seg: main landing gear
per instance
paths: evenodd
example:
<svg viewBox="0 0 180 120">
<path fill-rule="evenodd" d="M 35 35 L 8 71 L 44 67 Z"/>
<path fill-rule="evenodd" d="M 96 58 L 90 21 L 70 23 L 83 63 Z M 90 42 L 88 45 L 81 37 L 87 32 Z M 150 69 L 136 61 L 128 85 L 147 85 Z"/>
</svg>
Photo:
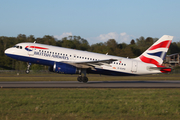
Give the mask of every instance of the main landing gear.
<svg viewBox="0 0 180 120">
<path fill-rule="evenodd" d="M 30 69 L 31 63 L 28 63 L 28 64 L 27 68 L 25 72 L 27 73 L 25 74 L 29 74 L 30 73 Z"/>
<path fill-rule="evenodd" d="M 87 83 L 88 82 L 88 78 L 86 76 L 86 69 L 82 69 L 82 71 L 78 77 L 77 80 L 80 82 Z M 82 72 L 84 75 L 83 77 L 81 74 Z"/>
</svg>

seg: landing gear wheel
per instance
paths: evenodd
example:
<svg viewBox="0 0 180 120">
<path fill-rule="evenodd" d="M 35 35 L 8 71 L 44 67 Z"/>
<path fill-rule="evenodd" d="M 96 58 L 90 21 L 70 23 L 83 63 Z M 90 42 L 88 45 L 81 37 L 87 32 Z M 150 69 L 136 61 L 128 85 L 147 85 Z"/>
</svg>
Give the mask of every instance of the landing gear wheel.
<svg viewBox="0 0 180 120">
<path fill-rule="evenodd" d="M 77 80 L 80 82 L 82 82 L 82 76 L 78 76 Z"/>
<path fill-rule="evenodd" d="M 27 73 L 25 74 L 29 74 L 30 73 L 30 69 L 31 63 L 26 63 L 28 64 L 27 68 L 25 72 Z"/>
<path fill-rule="evenodd" d="M 27 75 L 28 74 L 31 72 L 28 70 L 25 71 Z"/>
<path fill-rule="evenodd" d="M 88 78 L 86 76 L 86 69 L 81 69 L 81 73 L 79 75 L 77 79 L 79 82 L 87 83 L 88 82 Z M 83 78 L 81 74 L 85 74 L 83 76 Z"/>
<path fill-rule="evenodd" d="M 88 82 L 88 78 L 86 76 L 82 77 L 82 79 L 83 83 L 87 83 Z"/>
</svg>

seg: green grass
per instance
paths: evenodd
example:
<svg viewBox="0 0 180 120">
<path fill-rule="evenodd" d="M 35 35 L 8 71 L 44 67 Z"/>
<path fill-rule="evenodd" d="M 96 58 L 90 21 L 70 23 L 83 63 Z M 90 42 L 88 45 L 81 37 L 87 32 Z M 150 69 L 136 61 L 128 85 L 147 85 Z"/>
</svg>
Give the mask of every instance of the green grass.
<svg viewBox="0 0 180 120">
<path fill-rule="evenodd" d="M 12 73 L 14 74 L 0 74 L 0 81 L 77 81 L 77 78 L 78 74 L 73 75 L 59 74 L 41 74 L 43 73 L 37 74 L 21 74 L 21 72 L 18 76 L 17 73 Z M 180 80 L 180 74 L 160 74 L 152 75 L 134 76 L 112 76 L 98 75 L 88 74 L 89 81 L 116 81 L 133 80 L 138 80 L 142 81 L 147 80 Z"/>
<path fill-rule="evenodd" d="M 5 120 L 25 120 L 23 119 L 36 120 L 42 119 L 49 120 L 68 120 L 66 119 L 82 120 L 87 119 L 92 120 L 96 120 L 112 119 L 119 120 L 134 119 L 140 120 L 162 119 L 160 120 L 169 119 L 180 119 L 180 89 L 55 89 L 57 88 L 51 89 L 12 89 L 0 88 L 0 119 Z M 45 74 L 41 73 L 24 74 L 10 73 L 6 74 L 4 73 L 0 73 L 0 81 L 76 81 L 77 75 L 69 75 L 50 73 Z M 142 81 L 149 80 L 179 80 L 180 74 L 159 74 L 155 75 L 135 76 L 126 77 L 120 76 L 116 77 L 114 76 L 94 75 L 88 74 L 89 81 L 113 81 L 134 80 L 138 80 Z"/>
<path fill-rule="evenodd" d="M 121 120 L 132 119 L 142 120 L 161 119 L 161 120 L 168 119 L 180 119 L 180 89 L 56 89 L 58 88 L 50 89 L 6 89 L 2 88 L 0 91 L 0 120 L 22 120 L 26 119 L 33 120 L 43 120 L 41 119 L 50 120 L 58 120 L 62 119 L 67 120 L 67 119 L 82 120 L 87 119 L 91 120 L 98 119 L 102 120 L 107 119 Z"/>
</svg>

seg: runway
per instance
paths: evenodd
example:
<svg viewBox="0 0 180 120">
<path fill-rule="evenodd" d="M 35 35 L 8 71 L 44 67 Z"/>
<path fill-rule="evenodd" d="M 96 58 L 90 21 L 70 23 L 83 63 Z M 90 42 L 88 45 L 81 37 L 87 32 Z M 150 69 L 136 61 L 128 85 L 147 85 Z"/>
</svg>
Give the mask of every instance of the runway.
<svg viewBox="0 0 180 120">
<path fill-rule="evenodd" d="M 77 81 L 37 81 L 33 82 L 0 82 L 0 87 L 3 88 L 180 88 L 180 81 L 90 81 L 87 83 L 81 83 Z"/>
</svg>

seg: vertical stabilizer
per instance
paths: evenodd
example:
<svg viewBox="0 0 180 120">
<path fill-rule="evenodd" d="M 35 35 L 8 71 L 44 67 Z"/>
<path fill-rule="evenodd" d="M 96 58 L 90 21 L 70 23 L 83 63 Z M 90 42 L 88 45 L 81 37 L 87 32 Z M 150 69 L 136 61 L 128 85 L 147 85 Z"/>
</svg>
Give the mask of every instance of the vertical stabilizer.
<svg viewBox="0 0 180 120">
<path fill-rule="evenodd" d="M 165 35 L 164 35 L 158 40 L 150 47 L 143 53 L 137 58 L 135 59 L 141 60 L 143 62 L 153 64 L 157 66 L 161 65 L 162 64 L 166 54 L 168 50 L 170 45 L 173 38 L 173 36 Z"/>
</svg>

